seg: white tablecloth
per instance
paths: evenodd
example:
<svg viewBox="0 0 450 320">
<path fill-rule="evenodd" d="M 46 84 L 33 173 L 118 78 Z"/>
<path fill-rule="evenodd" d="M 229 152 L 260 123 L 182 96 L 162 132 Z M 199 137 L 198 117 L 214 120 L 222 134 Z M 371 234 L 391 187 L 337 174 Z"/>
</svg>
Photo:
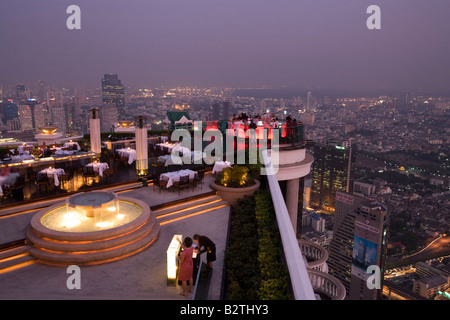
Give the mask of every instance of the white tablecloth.
<svg viewBox="0 0 450 320">
<path fill-rule="evenodd" d="M 3 194 L 3 190 L 2 187 L 5 186 L 6 186 L 8 180 L 8 176 L 0 176 L 0 196 L 4 195 Z"/>
<path fill-rule="evenodd" d="M 231 163 L 226 161 L 216 161 L 213 167 L 212 172 L 213 174 L 217 172 L 221 172 L 224 168 L 231 167 Z"/>
<path fill-rule="evenodd" d="M 158 146 L 164 149 L 168 150 L 168 152 L 171 152 L 172 150 L 176 145 L 176 144 L 165 142 L 167 143 L 157 143 L 156 146 Z"/>
<path fill-rule="evenodd" d="M 19 153 L 20 154 L 25 154 L 23 153 L 27 154 L 26 151 L 27 151 L 29 155 L 29 153 L 34 147 L 31 145 L 19 145 L 17 149 L 17 150 Z"/>
<path fill-rule="evenodd" d="M 20 161 L 27 160 L 31 160 L 35 158 L 31 155 L 21 154 L 23 155 L 17 155 L 11 156 L 12 161 L 13 160 Z"/>
<path fill-rule="evenodd" d="M 97 163 L 93 162 L 95 163 L 90 163 L 85 166 L 88 166 L 93 167 L 94 171 L 99 173 L 99 176 L 103 177 L 103 174 L 104 170 L 109 169 L 109 165 L 106 163 Z"/>
<path fill-rule="evenodd" d="M 57 150 L 56 152 L 55 150 L 55 155 L 71 155 L 75 153 L 77 151 L 73 150 Z"/>
<path fill-rule="evenodd" d="M 50 169 L 46 169 L 39 171 L 42 173 L 48 173 L 46 174 L 50 177 L 53 177 L 55 186 L 59 186 L 59 181 L 58 176 L 65 174 L 65 173 L 64 169 L 60 168 L 54 168 Z"/>
<path fill-rule="evenodd" d="M 168 180 L 167 187 L 168 187 L 172 186 L 174 182 L 179 181 L 181 176 L 189 175 L 189 179 L 193 179 L 195 175 L 195 171 L 190 170 L 186 169 L 187 170 L 182 170 L 171 172 L 164 173 L 160 175 L 160 179 L 163 180 Z"/>
<path fill-rule="evenodd" d="M 79 146 L 78 142 L 68 142 L 64 143 L 63 147 L 68 147 L 72 148 L 74 145 L 77 146 L 77 150 L 81 150 L 80 146 Z"/>
<path fill-rule="evenodd" d="M 132 164 L 136 159 L 136 150 L 132 149 L 128 150 L 128 148 L 122 148 L 124 149 L 119 149 L 115 150 L 119 153 L 119 155 L 128 157 L 128 164 Z"/>
</svg>

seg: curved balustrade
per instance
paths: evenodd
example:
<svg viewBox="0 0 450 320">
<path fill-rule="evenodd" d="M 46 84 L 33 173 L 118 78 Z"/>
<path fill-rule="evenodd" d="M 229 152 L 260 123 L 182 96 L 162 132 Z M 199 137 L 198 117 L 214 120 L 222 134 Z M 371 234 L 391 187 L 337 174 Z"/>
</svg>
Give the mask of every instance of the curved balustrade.
<svg viewBox="0 0 450 320">
<path fill-rule="evenodd" d="M 306 258 L 308 263 L 308 269 L 316 270 L 321 271 L 327 273 L 328 271 L 328 267 L 326 262 L 328 258 L 328 251 L 321 246 L 312 242 L 304 240 L 298 240 L 299 245 L 302 253 Z"/>
<path fill-rule="evenodd" d="M 308 274 L 315 293 L 320 296 L 321 300 L 344 300 L 346 293 L 344 285 L 338 280 L 334 277 L 326 273 L 320 271 L 308 269 Z"/>
</svg>

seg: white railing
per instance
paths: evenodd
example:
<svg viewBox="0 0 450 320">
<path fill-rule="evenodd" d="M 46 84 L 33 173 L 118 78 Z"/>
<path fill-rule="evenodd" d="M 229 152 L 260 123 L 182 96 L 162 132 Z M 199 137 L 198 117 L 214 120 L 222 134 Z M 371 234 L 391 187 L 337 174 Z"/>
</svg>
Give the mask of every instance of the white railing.
<svg viewBox="0 0 450 320">
<path fill-rule="evenodd" d="M 307 268 L 309 269 L 321 271 L 327 273 L 328 271 L 328 266 L 326 262 L 328 258 L 328 251 L 321 246 L 312 242 L 304 240 L 298 240 L 299 245 L 302 253 L 308 260 L 308 264 Z"/>
<path fill-rule="evenodd" d="M 314 270 L 308 270 L 309 278 L 315 292 L 321 296 L 331 300 L 344 300 L 346 293 L 345 288 L 341 282 L 334 277 L 326 273 L 320 271 Z"/>
<path fill-rule="evenodd" d="M 278 181 L 273 169 L 267 150 L 263 150 L 262 152 L 264 164 L 267 174 L 267 179 L 276 215 L 277 222 L 280 234 L 286 262 L 290 277 L 294 299 L 299 300 L 317 300 L 310 279 L 307 268 L 300 249 L 289 215 Z"/>
</svg>

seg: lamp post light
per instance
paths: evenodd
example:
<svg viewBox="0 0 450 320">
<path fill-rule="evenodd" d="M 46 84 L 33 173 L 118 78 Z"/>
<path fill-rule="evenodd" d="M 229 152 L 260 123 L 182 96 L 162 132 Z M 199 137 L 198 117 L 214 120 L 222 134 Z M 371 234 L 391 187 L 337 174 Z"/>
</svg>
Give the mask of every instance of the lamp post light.
<svg viewBox="0 0 450 320">
<path fill-rule="evenodd" d="M 98 157 L 101 153 L 101 142 L 100 127 L 99 110 L 94 108 L 90 110 L 91 114 L 91 117 L 89 121 L 90 127 L 90 136 L 91 150 L 97 154 Z"/>
<path fill-rule="evenodd" d="M 146 179 L 143 177 L 146 177 L 148 173 L 148 138 L 146 122 L 146 117 L 142 116 L 138 116 L 136 119 L 135 137 L 136 141 L 136 172 L 138 176 L 143 178 L 144 184 L 146 183 Z"/>
</svg>

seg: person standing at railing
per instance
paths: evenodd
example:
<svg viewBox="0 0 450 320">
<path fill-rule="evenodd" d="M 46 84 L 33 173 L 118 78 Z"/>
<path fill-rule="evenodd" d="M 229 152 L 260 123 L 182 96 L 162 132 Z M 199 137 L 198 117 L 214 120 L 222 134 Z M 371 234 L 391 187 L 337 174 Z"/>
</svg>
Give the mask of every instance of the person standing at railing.
<svg viewBox="0 0 450 320">
<path fill-rule="evenodd" d="M 286 116 L 286 136 L 290 139 L 292 136 L 293 119 L 290 114 L 287 118 Z"/>
<path fill-rule="evenodd" d="M 207 237 L 202 235 L 194 234 L 193 239 L 198 244 L 197 246 L 197 250 L 199 250 L 199 254 L 206 252 L 207 252 L 207 254 L 206 258 L 208 267 L 212 269 L 213 263 L 216 259 L 216 248 L 215 244 L 212 240 Z"/>
<path fill-rule="evenodd" d="M 272 120 L 271 124 L 272 122 L 271 128 L 274 129 L 278 129 L 279 125 L 278 118 L 274 116 L 273 116 Z"/>
<path fill-rule="evenodd" d="M 182 286 L 183 290 L 182 295 L 186 296 L 187 292 L 186 293 L 187 287 L 187 281 L 189 281 L 189 292 L 193 293 L 192 292 L 193 280 L 193 267 L 194 269 L 193 261 L 193 257 L 194 249 L 192 246 L 193 240 L 189 237 L 185 237 L 183 244 L 178 238 L 178 240 L 182 246 L 183 250 L 181 252 L 179 256 L 179 267 L 178 280 L 182 282 Z"/>
</svg>

